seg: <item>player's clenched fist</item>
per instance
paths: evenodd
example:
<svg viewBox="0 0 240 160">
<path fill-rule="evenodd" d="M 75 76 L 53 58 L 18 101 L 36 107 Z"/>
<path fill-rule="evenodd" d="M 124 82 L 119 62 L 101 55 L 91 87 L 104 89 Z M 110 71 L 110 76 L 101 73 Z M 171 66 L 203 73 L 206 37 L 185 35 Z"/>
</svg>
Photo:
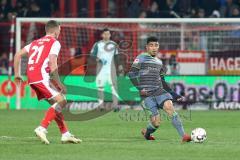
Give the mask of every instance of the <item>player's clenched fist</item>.
<svg viewBox="0 0 240 160">
<path fill-rule="evenodd" d="M 141 89 L 143 90 L 140 90 L 140 95 L 143 96 L 147 96 L 148 94 L 146 90 L 145 89 Z"/>
</svg>

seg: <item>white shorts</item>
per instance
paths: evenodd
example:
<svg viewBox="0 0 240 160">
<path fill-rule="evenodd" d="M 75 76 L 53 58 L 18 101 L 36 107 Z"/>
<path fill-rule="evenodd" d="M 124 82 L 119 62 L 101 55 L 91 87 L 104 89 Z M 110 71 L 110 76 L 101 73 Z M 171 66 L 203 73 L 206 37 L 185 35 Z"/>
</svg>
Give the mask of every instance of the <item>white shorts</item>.
<svg viewBox="0 0 240 160">
<path fill-rule="evenodd" d="M 106 76 L 102 75 L 98 75 L 96 78 L 96 81 L 97 87 L 103 87 L 107 84 L 111 85 L 112 87 L 113 83 L 110 75 L 104 75 Z"/>
<path fill-rule="evenodd" d="M 51 83 L 51 81 L 40 81 L 42 82 L 35 83 L 31 83 L 30 86 L 36 93 L 38 100 L 47 99 L 49 100 L 60 94 L 61 94 L 59 90 L 58 89 L 58 85 L 57 87 L 55 83 Z"/>
</svg>

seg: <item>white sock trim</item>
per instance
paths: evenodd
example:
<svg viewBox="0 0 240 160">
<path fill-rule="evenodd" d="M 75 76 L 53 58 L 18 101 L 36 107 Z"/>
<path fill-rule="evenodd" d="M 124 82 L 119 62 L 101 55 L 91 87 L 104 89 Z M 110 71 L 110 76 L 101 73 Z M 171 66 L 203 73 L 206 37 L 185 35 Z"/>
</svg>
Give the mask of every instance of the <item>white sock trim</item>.
<svg viewBox="0 0 240 160">
<path fill-rule="evenodd" d="M 47 129 L 41 126 L 37 127 L 41 130 L 47 131 Z"/>
<path fill-rule="evenodd" d="M 62 136 L 70 136 L 72 134 L 68 131 L 64 133 L 63 132 Z"/>
<path fill-rule="evenodd" d="M 57 102 L 55 103 L 54 103 L 51 107 L 55 109 L 56 111 L 60 113 L 61 111 L 62 113 L 62 108 Z"/>
</svg>

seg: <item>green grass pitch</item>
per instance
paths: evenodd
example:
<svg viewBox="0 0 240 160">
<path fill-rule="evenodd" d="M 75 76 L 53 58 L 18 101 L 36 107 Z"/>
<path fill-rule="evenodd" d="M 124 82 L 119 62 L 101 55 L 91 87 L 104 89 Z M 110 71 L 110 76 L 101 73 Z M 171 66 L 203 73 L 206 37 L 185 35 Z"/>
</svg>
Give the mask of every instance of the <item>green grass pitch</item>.
<svg viewBox="0 0 240 160">
<path fill-rule="evenodd" d="M 181 144 L 177 133 L 168 120 L 164 120 L 155 135 L 157 139 L 156 141 L 148 141 L 144 140 L 140 133 L 140 129 L 146 126 L 147 121 L 126 121 L 119 118 L 119 113 L 115 113 L 111 112 L 99 118 L 88 121 L 81 122 L 77 121 L 67 123 L 72 133 L 84 140 L 82 144 L 60 144 L 60 135 L 54 121 L 48 129 L 48 138 L 52 144 L 44 145 L 34 136 L 33 132 L 34 128 L 38 125 L 44 114 L 44 111 L 14 111 L 0 110 L 0 160 L 74 160 L 78 159 L 89 160 L 138 160 L 150 160 L 155 159 L 170 160 L 217 160 L 224 159 L 228 160 L 239 159 L 240 155 L 240 111 L 193 111 L 191 116 L 193 120 L 183 120 L 186 132 L 188 132 L 197 127 L 202 127 L 206 129 L 208 139 L 202 144 L 189 143 Z"/>
</svg>

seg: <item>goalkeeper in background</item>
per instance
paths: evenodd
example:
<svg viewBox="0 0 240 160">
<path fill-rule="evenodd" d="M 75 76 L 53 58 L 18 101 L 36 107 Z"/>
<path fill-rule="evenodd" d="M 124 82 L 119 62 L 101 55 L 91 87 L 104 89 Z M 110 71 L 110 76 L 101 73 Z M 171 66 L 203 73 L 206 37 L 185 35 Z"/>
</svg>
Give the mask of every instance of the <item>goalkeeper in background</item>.
<svg viewBox="0 0 240 160">
<path fill-rule="evenodd" d="M 99 104 L 103 107 L 104 101 L 104 87 L 105 87 L 107 83 L 111 86 L 112 96 L 113 106 L 115 111 L 119 110 L 118 104 L 117 83 L 117 77 L 115 65 L 114 60 L 114 56 L 118 54 L 118 50 L 117 45 L 114 41 L 110 40 L 111 34 L 109 29 L 108 28 L 104 28 L 101 33 L 102 40 L 99 41 L 94 44 L 91 51 L 91 56 L 96 58 L 97 60 L 97 69 L 96 82 L 98 90 L 98 100 Z"/>
<path fill-rule="evenodd" d="M 152 134 L 159 128 L 160 122 L 160 117 L 158 109 L 160 108 L 164 110 L 168 115 L 171 119 L 173 125 L 182 139 L 182 142 L 187 142 L 191 141 L 191 137 L 185 133 L 180 117 L 174 109 L 172 101 L 174 99 L 178 101 L 182 100 L 183 98 L 172 90 L 165 81 L 164 76 L 166 72 L 166 68 L 163 64 L 161 60 L 154 56 L 158 53 L 159 47 L 159 43 L 157 37 L 148 37 L 146 47 L 146 52 L 139 55 L 137 57 L 134 61 L 130 70 L 129 75 L 130 79 L 134 85 L 139 90 L 142 100 L 142 105 L 144 109 L 148 110 L 151 114 L 150 121 L 146 129 L 142 129 L 142 133 L 146 140 L 156 140 Z"/>
</svg>

